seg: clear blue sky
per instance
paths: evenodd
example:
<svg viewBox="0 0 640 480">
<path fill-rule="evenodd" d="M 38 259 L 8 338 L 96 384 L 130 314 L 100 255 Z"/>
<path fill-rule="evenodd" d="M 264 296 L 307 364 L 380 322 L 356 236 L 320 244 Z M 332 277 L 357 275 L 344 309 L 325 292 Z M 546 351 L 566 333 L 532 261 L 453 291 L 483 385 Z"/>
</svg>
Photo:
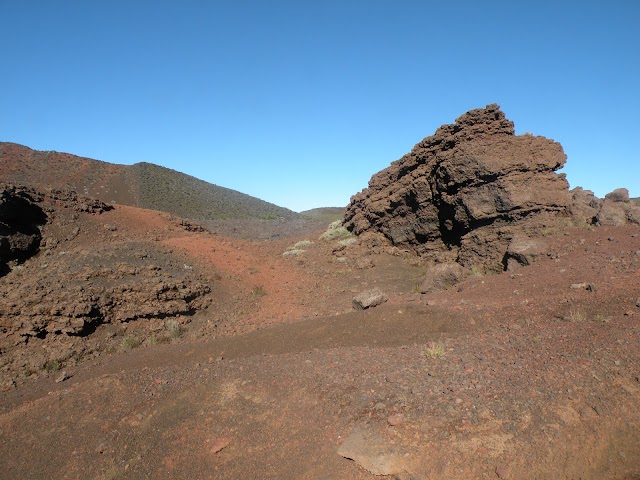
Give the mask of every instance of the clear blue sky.
<svg viewBox="0 0 640 480">
<path fill-rule="evenodd" d="M 20 143 L 39 150 L 55 150 L 122 164 L 144 161 L 163 165 L 298 211 L 314 207 L 347 205 L 350 197 L 366 186 L 370 176 L 401 156 L 443 123 L 451 123 L 465 111 L 498 102 L 521 134 L 526 131 L 561 141 L 569 158 L 565 169 L 571 186 L 584 186 L 600 196 L 621 185 L 640 197 L 640 0 L 526 1 L 278 0 L 172 1 L 0 0 L 0 140 Z"/>
</svg>

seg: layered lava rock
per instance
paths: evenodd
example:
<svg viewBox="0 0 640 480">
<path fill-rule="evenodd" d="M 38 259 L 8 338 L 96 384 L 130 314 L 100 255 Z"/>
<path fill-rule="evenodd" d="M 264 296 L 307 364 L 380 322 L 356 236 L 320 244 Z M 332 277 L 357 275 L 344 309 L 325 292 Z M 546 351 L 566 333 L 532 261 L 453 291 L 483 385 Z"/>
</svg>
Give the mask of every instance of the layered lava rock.
<svg viewBox="0 0 640 480">
<path fill-rule="evenodd" d="M 345 215 L 345 226 L 356 235 L 371 232 L 384 235 L 393 245 L 414 250 L 420 254 L 433 254 L 438 261 L 456 261 L 465 266 L 479 266 L 492 270 L 503 269 L 506 264 L 505 255 L 510 242 L 519 234 L 535 235 L 563 216 L 567 217 L 570 198 L 566 176 L 555 172 L 565 164 L 566 156 L 560 144 L 544 137 L 529 135 L 515 135 L 514 124 L 506 118 L 498 105 L 492 104 L 484 108 L 470 111 L 458 118 L 454 124 L 441 126 L 435 134 L 418 143 L 409 153 L 372 177 L 367 188 L 352 198 Z"/>
</svg>

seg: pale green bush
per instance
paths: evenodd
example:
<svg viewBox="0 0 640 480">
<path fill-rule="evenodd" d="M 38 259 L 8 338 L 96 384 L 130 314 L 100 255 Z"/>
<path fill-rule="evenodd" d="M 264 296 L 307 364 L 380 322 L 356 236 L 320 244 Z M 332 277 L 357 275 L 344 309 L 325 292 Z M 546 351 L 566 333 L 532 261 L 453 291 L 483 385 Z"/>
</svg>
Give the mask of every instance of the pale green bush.
<svg viewBox="0 0 640 480">
<path fill-rule="evenodd" d="M 336 220 L 330 224 L 328 228 L 320 237 L 321 240 L 328 241 L 343 239 L 353 237 L 353 234 L 346 229 L 342 224 L 342 220 Z"/>
</svg>

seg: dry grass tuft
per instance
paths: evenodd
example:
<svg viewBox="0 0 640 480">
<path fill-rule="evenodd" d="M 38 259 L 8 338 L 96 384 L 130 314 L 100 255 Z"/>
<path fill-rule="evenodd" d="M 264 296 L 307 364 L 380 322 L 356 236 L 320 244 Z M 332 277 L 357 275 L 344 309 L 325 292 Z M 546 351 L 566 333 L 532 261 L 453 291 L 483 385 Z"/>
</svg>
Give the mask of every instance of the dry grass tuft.
<svg viewBox="0 0 640 480">
<path fill-rule="evenodd" d="M 429 358 L 433 358 L 437 359 L 442 358 L 445 354 L 445 347 L 443 342 L 439 341 L 440 342 L 433 342 L 429 343 L 428 347 L 426 347 L 424 351 L 424 355 Z"/>
</svg>

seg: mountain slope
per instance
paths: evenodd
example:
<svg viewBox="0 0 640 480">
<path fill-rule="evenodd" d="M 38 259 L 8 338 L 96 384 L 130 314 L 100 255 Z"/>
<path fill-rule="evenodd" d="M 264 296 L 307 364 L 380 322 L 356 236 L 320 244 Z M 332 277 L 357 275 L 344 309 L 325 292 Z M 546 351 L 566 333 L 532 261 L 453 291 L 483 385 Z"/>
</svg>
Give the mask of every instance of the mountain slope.
<svg viewBox="0 0 640 480">
<path fill-rule="evenodd" d="M 148 163 L 138 163 L 130 166 L 127 172 L 133 184 L 137 185 L 138 203 L 140 207 L 170 212 L 182 217 L 202 219 L 243 218 L 256 218 L 269 219 L 295 216 L 294 212 L 228 188 L 217 186 L 188 175 L 163 167 Z"/>
<path fill-rule="evenodd" d="M 205 182 L 194 177 L 163 167 L 148 163 L 140 163 L 130 166 L 120 165 L 53 151 L 37 151 L 15 143 L 0 142 L 0 177 L 3 181 L 41 188 L 55 189 L 70 188 L 81 194 L 97 198 L 105 202 L 134 206 L 163 211 L 183 217 L 198 220 L 241 218 L 273 219 L 283 217 L 288 218 L 298 216 L 295 212 L 236 191 Z"/>
</svg>

